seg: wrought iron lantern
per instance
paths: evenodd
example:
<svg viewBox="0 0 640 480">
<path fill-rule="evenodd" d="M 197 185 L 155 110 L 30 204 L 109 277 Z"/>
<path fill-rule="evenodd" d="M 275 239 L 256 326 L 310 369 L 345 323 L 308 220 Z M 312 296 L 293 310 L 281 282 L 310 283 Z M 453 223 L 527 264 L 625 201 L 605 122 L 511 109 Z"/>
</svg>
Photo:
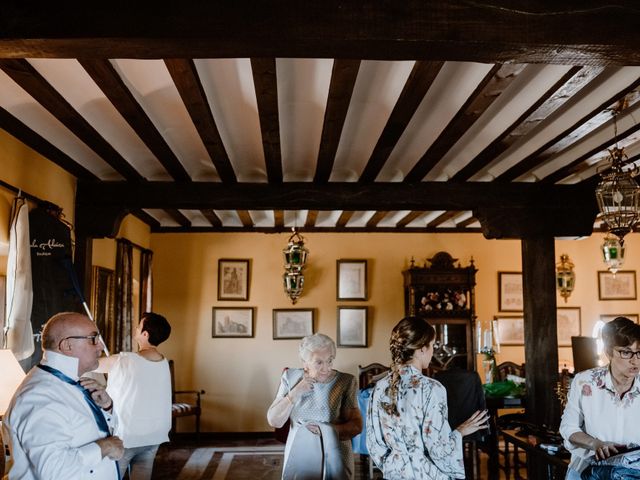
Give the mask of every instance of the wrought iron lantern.
<svg viewBox="0 0 640 480">
<path fill-rule="evenodd" d="M 565 304 L 575 287 L 575 278 L 574 265 L 570 260 L 568 254 L 562 254 L 560 257 L 560 261 L 556 266 L 556 272 L 557 288 L 560 294 L 564 298 Z"/>
<path fill-rule="evenodd" d="M 305 268 L 309 252 L 305 246 L 303 237 L 293 228 L 293 233 L 288 240 L 287 246 L 283 251 L 285 272 L 283 276 L 285 294 L 286 293 L 289 297 L 294 305 L 302 293 L 304 285 L 304 278 L 303 269 Z"/>
<path fill-rule="evenodd" d="M 615 275 L 624 263 L 625 255 L 625 248 L 623 242 L 619 239 L 611 235 L 607 235 L 604 240 L 602 247 L 603 259 L 611 273 Z"/>
</svg>

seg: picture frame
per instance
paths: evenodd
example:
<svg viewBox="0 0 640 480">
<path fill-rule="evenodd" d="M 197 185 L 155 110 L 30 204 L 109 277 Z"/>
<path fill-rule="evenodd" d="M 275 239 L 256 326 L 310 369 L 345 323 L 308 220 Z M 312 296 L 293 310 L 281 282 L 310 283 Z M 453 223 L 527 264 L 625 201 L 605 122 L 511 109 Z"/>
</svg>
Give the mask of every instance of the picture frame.
<svg viewBox="0 0 640 480">
<path fill-rule="evenodd" d="M 273 309 L 273 340 L 294 339 L 300 339 L 314 333 L 314 309 Z"/>
<path fill-rule="evenodd" d="M 368 308 L 365 306 L 339 306 L 337 310 L 337 346 L 351 348 L 363 348 L 368 346 Z"/>
<path fill-rule="evenodd" d="M 212 312 L 212 338 L 220 337 L 223 338 L 249 338 L 254 336 L 254 329 L 255 307 L 213 307 Z"/>
<path fill-rule="evenodd" d="M 571 347 L 571 336 L 581 336 L 581 307 L 557 307 L 557 341 L 559 347 Z"/>
<path fill-rule="evenodd" d="M 97 266 L 93 266 L 92 277 L 91 304 L 92 312 L 94 320 L 106 343 L 109 350 L 113 350 L 116 346 L 115 341 L 116 332 L 114 304 L 115 286 L 115 274 L 113 269 Z"/>
<path fill-rule="evenodd" d="M 498 272 L 498 287 L 499 297 L 498 299 L 499 311 L 504 312 L 519 312 L 523 311 L 523 293 L 522 272 Z"/>
<path fill-rule="evenodd" d="M 636 323 L 640 323 L 640 315 L 638 314 L 601 314 L 600 317 L 600 321 L 607 323 L 613 320 L 618 317 L 625 317 L 631 320 Z"/>
<path fill-rule="evenodd" d="M 336 261 L 337 279 L 337 295 L 336 297 L 338 301 L 351 301 L 349 300 L 362 301 L 368 299 L 367 284 L 367 260 L 361 259 L 340 259 Z"/>
<path fill-rule="evenodd" d="M 250 259 L 218 259 L 218 291 L 217 300 L 245 301 L 249 299 L 250 271 Z"/>
<path fill-rule="evenodd" d="M 503 316 L 499 315 L 494 317 L 497 327 L 497 334 L 501 346 L 524 346 L 524 316 Z"/>
<path fill-rule="evenodd" d="M 637 296 L 636 281 L 636 272 L 633 270 L 627 270 L 623 271 L 618 271 L 615 275 L 608 271 L 598 271 L 598 290 L 599 300 L 636 300 Z"/>
</svg>

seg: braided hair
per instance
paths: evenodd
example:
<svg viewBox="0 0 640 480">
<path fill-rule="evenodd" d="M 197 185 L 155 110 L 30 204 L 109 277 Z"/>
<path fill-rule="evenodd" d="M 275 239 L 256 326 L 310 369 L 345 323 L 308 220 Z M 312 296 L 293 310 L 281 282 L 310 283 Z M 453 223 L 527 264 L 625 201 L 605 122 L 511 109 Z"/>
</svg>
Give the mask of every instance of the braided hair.
<svg viewBox="0 0 640 480">
<path fill-rule="evenodd" d="M 391 402 L 383 402 L 382 406 L 386 413 L 391 415 L 400 416 L 397 407 L 397 401 L 400 378 L 400 368 L 407 363 L 413 358 L 415 351 L 420 349 L 429 344 L 435 337 L 435 329 L 423 319 L 418 317 L 405 317 L 393 328 L 390 340 L 390 350 L 392 359 L 391 366 L 391 378 L 388 386 L 385 392 Z"/>
</svg>

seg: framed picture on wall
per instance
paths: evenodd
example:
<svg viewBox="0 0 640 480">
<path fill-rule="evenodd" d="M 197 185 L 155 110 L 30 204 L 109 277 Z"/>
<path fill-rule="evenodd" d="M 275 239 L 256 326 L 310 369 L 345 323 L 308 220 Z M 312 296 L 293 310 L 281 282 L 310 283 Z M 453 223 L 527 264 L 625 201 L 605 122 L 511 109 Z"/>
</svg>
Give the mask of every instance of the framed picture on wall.
<svg viewBox="0 0 640 480">
<path fill-rule="evenodd" d="M 238 337 L 254 337 L 254 307 L 213 307 L 212 337 L 225 337 L 229 338 Z"/>
<path fill-rule="evenodd" d="M 367 347 L 367 343 L 368 329 L 367 325 L 368 315 L 368 310 L 367 306 L 349 307 L 339 306 L 337 312 L 338 316 L 337 321 L 337 347 Z"/>
<path fill-rule="evenodd" d="M 498 272 L 499 311 L 505 312 L 516 311 L 523 311 L 523 291 L 522 272 Z"/>
<path fill-rule="evenodd" d="M 581 336 L 581 311 L 580 307 L 557 307 L 557 334 L 558 346 L 571 346 L 571 336 Z"/>
<path fill-rule="evenodd" d="M 618 317 L 625 317 L 636 323 L 640 323 L 639 318 L 640 318 L 638 314 L 601 314 L 600 316 L 600 320 L 605 323 L 607 323 L 613 320 Z"/>
<path fill-rule="evenodd" d="M 250 261 L 247 259 L 218 259 L 218 300 L 249 300 L 249 295 Z"/>
<path fill-rule="evenodd" d="M 600 300 L 634 300 L 637 298 L 636 289 L 636 271 L 618 271 L 615 275 L 608 271 L 598 271 L 598 291 Z"/>
<path fill-rule="evenodd" d="M 524 345 L 524 321 L 523 316 L 494 316 L 497 326 L 497 330 L 499 341 L 501 346 L 520 346 Z"/>
<path fill-rule="evenodd" d="M 299 339 L 305 336 L 313 334 L 314 313 L 314 309 L 273 309 L 273 339 Z"/>
<path fill-rule="evenodd" d="M 337 301 L 350 300 L 367 300 L 367 260 L 342 259 L 337 261 Z"/>
</svg>

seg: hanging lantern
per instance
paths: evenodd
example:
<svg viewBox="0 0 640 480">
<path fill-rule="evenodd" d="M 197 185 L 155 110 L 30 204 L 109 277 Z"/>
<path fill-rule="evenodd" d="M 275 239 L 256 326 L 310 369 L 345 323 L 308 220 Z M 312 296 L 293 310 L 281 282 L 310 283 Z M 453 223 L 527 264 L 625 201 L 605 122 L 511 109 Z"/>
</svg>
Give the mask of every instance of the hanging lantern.
<svg viewBox="0 0 640 480">
<path fill-rule="evenodd" d="M 304 277 L 302 270 L 305 268 L 309 252 L 305 246 L 303 237 L 293 228 L 293 233 L 289 239 L 287 246 L 283 251 L 285 273 L 283 274 L 284 289 L 294 305 L 303 292 L 304 281 Z"/>
<path fill-rule="evenodd" d="M 602 247 L 603 259 L 611 273 L 615 275 L 618 270 L 622 267 L 625 257 L 625 248 L 621 240 L 616 237 L 609 235 L 607 235 L 604 240 Z"/>
<path fill-rule="evenodd" d="M 574 265 L 570 260 L 567 254 L 562 254 L 560 257 L 560 261 L 556 266 L 556 272 L 557 288 L 560 294 L 564 298 L 565 304 L 575 287 L 575 278 Z"/>
</svg>

